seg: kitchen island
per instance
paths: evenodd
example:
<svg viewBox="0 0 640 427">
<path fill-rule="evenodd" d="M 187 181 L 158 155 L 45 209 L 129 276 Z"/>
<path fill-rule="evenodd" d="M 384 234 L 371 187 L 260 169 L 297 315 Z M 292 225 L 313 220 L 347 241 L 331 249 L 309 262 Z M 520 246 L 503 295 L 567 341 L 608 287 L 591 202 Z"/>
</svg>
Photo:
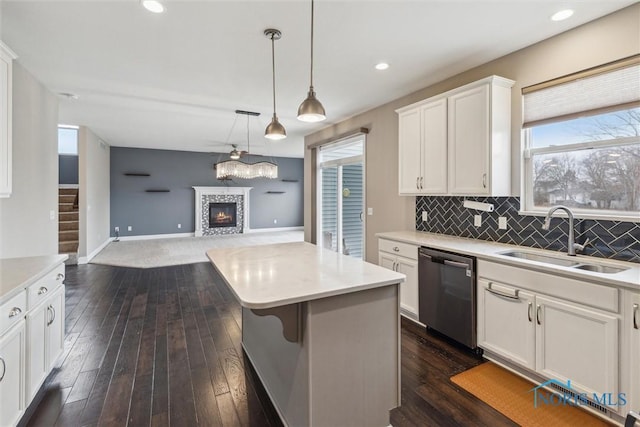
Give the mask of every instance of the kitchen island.
<svg viewBox="0 0 640 427">
<path fill-rule="evenodd" d="M 389 411 L 400 405 L 400 344 L 399 287 L 405 275 L 304 242 L 238 248 L 216 249 L 207 252 L 207 256 L 242 305 L 242 345 L 284 424 L 291 426 L 389 426 Z"/>
</svg>

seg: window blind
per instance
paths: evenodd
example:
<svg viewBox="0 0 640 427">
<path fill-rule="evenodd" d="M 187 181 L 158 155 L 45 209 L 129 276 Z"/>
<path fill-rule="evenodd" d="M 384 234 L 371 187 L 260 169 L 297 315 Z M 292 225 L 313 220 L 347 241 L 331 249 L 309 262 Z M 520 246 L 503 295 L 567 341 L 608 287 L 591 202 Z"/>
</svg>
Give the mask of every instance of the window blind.
<svg viewBox="0 0 640 427">
<path fill-rule="evenodd" d="M 640 106 L 640 55 L 632 58 L 547 82 L 532 86 L 523 89 L 523 127 L 526 128 L 542 124 L 567 120 L 573 118 Z"/>
</svg>

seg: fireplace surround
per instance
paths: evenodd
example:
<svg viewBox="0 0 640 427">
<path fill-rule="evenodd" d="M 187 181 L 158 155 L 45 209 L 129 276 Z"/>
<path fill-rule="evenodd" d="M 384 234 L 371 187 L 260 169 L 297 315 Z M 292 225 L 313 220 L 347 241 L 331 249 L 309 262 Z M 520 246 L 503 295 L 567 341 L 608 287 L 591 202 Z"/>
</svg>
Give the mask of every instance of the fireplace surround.
<svg viewBox="0 0 640 427">
<path fill-rule="evenodd" d="M 212 187 L 194 186 L 195 196 L 195 236 L 218 235 L 237 234 L 249 232 L 249 193 L 252 187 Z M 213 213 L 214 217 L 210 217 Z"/>
</svg>

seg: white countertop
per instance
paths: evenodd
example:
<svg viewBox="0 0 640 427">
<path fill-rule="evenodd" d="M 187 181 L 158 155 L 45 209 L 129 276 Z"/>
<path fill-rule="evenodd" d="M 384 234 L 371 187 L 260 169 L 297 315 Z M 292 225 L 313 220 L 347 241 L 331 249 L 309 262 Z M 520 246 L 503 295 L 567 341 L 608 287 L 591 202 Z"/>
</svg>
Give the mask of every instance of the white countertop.
<svg viewBox="0 0 640 427">
<path fill-rule="evenodd" d="M 286 243 L 236 248 L 214 249 L 207 252 L 207 256 L 236 296 L 243 307 L 259 309 L 269 308 L 349 293 L 404 282 L 405 275 L 352 257 L 343 255 L 305 242 Z"/>
<path fill-rule="evenodd" d="M 627 270 L 619 273 L 609 274 L 587 271 L 569 267 L 565 267 L 502 255 L 501 253 L 515 250 L 566 259 L 575 257 L 569 257 L 564 253 L 527 247 L 433 233 L 415 231 L 377 232 L 376 237 L 384 238 L 431 248 L 450 251 L 473 256 L 477 258 L 554 274 L 560 274 L 565 276 L 603 284 L 630 288 L 636 290 L 640 290 L 640 264 L 579 255 L 574 260 L 615 267 L 627 268 Z"/>
<path fill-rule="evenodd" d="M 57 265 L 65 261 L 69 257 L 66 255 L 51 255 L 49 256 L 43 256 L 0 259 L 0 298 L 4 299 L 5 297 L 9 298 L 16 293 L 38 280 Z"/>
</svg>

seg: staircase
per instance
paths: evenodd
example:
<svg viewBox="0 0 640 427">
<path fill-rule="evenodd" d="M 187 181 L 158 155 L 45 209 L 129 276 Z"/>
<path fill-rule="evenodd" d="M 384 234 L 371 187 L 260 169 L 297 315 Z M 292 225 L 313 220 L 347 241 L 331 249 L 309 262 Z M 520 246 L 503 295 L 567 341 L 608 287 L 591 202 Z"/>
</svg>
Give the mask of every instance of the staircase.
<svg viewBox="0 0 640 427">
<path fill-rule="evenodd" d="M 69 259 L 66 264 L 77 264 L 77 257 L 79 238 L 79 224 L 78 201 L 78 188 L 59 188 L 59 254 L 69 254 Z"/>
</svg>

